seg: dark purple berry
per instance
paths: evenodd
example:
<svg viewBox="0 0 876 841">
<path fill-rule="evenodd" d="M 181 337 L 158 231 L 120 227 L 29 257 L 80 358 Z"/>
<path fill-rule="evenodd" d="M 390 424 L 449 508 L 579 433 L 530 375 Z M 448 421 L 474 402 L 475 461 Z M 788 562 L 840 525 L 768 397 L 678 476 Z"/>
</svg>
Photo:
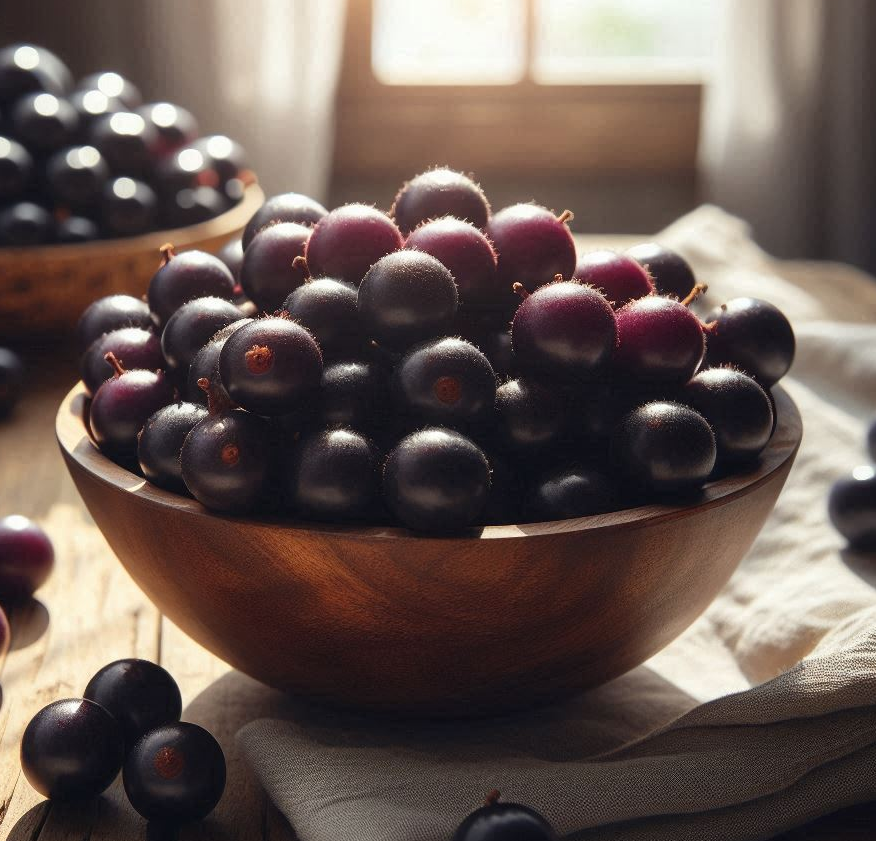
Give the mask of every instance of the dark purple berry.
<svg viewBox="0 0 876 841">
<path fill-rule="evenodd" d="M 357 304 L 357 288 L 351 284 L 327 278 L 311 279 L 297 288 L 287 298 L 283 306 L 293 320 L 302 324 L 311 332 L 319 344 L 325 358 L 337 358 L 354 355 L 361 352 L 364 343 L 359 323 Z"/>
<path fill-rule="evenodd" d="M 288 475 L 287 496 L 291 509 L 304 519 L 341 521 L 361 519 L 372 513 L 379 489 L 378 454 L 373 444 L 360 433 L 349 429 L 333 429 L 315 433 L 305 438 L 296 445 Z"/>
<path fill-rule="evenodd" d="M 21 766 L 27 780 L 40 794 L 53 800 L 64 802 L 80 802 L 94 798 L 110 785 L 120 770 L 124 756 L 124 741 L 121 727 L 107 710 L 89 700 L 70 699 L 53 702 L 39 711 L 28 724 L 21 741 Z"/>
<path fill-rule="evenodd" d="M 286 318 L 270 317 L 257 320 L 240 328 L 227 339 L 220 353 L 219 368 L 222 383 L 233 401 L 249 411 L 264 415 L 281 415 L 294 411 L 302 401 L 308 400 L 319 385 L 323 369 L 322 355 L 315 340 L 304 327 Z"/>
<path fill-rule="evenodd" d="M 369 270 L 362 281 L 358 294 L 358 312 L 367 336 L 390 350 L 401 351 L 418 342 L 446 334 L 453 323 L 458 301 L 457 289 L 451 273 L 435 257 L 416 251 L 400 251 L 381 258 Z"/>
<path fill-rule="evenodd" d="M 154 728 L 178 721 L 182 711 L 182 704 L 180 691 L 175 681 L 167 671 L 155 663 L 143 659 L 127 658 L 110 663 L 99 670 L 87 684 L 84 694 L 85 699 L 100 705 L 115 718 L 122 729 L 127 749 L 131 748 L 139 738 Z"/>
<path fill-rule="evenodd" d="M 729 364 L 737 367 L 754 378 L 767 389 L 785 375 L 791 366 L 795 353 L 795 339 L 793 330 L 788 320 L 779 309 L 767 301 L 746 297 L 733 299 L 711 311 L 705 320 L 709 324 L 707 365 L 714 366 Z"/>
<path fill-rule="evenodd" d="M 548 521 L 587 516 L 612 510 L 615 502 L 615 491 L 610 479 L 602 472 L 589 466 L 572 464 L 548 468 L 537 473 L 530 486 L 525 505 L 525 513 L 530 521 Z"/>
<path fill-rule="evenodd" d="M 148 174 L 156 161 L 160 138 L 154 126 L 144 120 L 142 116 L 136 113 L 123 111 L 105 115 L 94 122 L 90 134 L 90 143 L 99 150 L 114 174 L 136 177 L 142 177 Z"/>
<path fill-rule="evenodd" d="M 21 515 L 11 515 L 0 519 L 0 604 L 6 605 L 27 599 L 45 582 L 52 570 L 54 563 L 54 551 L 52 543 L 48 536 L 36 523 Z"/>
<path fill-rule="evenodd" d="M 630 482 L 657 493 L 679 493 L 695 491 L 705 483 L 715 466 L 716 456 L 715 436 L 706 420 L 693 409 L 674 402 L 663 401 L 648 403 L 633 410 L 621 419 L 612 440 L 612 458 L 623 476 Z"/>
<path fill-rule="evenodd" d="M 876 470 L 871 465 L 856 467 L 850 477 L 841 479 L 834 483 L 830 491 L 828 503 L 828 512 L 833 525 L 848 542 L 853 549 L 864 552 L 876 552 Z"/>
<path fill-rule="evenodd" d="M 251 322 L 252 318 L 240 318 L 219 331 L 205 343 L 195 356 L 190 365 L 188 375 L 186 393 L 189 401 L 206 406 L 208 401 L 208 395 L 198 384 L 201 379 L 206 378 L 218 391 L 223 398 L 227 398 L 227 403 L 231 401 L 221 383 L 218 370 L 220 352 L 226 340 L 238 329 Z"/>
<path fill-rule="evenodd" d="M 566 222 L 572 215 L 567 211 L 558 217 L 544 207 L 532 204 L 517 204 L 503 209 L 494 215 L 487 226 L 486 232 L 492 241 L 498 256 L 498 280 L 500 289 L 510 290 L 514 283 L 520 283 L 530 291 L 550 282 L 558 275 L 568 279 L 574 273 L 576 260 L 575 244 Z M 513 303 L 512 295 L 508 294 L 508 301 Z"/>
<path fill-rule="evenodd" d="M 129 110 L 118 98 L 108 97 L 99 90 L 91 89 L 74 91 L 67 99 L 79 116 L 80 134 L 84 139 L 90 136 L 94 124 L 105 115 Z"/>
<path fill-rule="evenodd" d="M 76 140 L 79 127 L 79 116 L 68 100 L 44 92 L 26 95 L 18 100 L 13 107 L 11 117 L 12 131 L 16 138 L 35 154 L 48 155 L 71 144 Z"/>
<path fill-rule="evenodd" d="M 219 251 L 216 256 L 224 263 L 229 270 L 236 281 L 239 281 L 239 274 L 243 259 L 243 247 L 240 239 L 235 237 L 227 242 Z"/>
<path fill-rule="evenodd" d="M 126 793 L 133 808 L 148 820 L 160 824 L 181 824 L 204 819 L 215 807 L 221 798 L 226 783 L 226 763 L 221 747 L 211 734 L 196 724 L 181 722 L 158 727 L 148 732 L 132 749 L 124 763 L 123 778 Z"/>
<path fill-rule="evenodd" d="M 422 251 L 433 256 L 446 266 L 453 276 L 459 289 L 460 307 L 472 309 L 494 309 L 502 298 L 498 283 L 496 255 L 490 242 L 482 232 L 471 224 L 452 217 L 446 217 L 422 224 L 407 236 L 405 248 Z"/>
<path fill-rule="evenodd" d="M 24 367 L 20 358 L 15 352 L 0 346 L 0 418 L 10 413 L 20 399 L 24 383 Z"/>
<path fill-rule="evenodd" d="M 520 472 L 502 457 L 490 452 L 485 452 L 491 467 L 491 484 L 487 502 L 478 521 L 481 525 L 502 525 L 520 522 L 522 488 Z"/>
<path fill-rule="evenodd" d="M 33 160 L 30 154 L 21 144 L 10 138 L 0 137 L 0 203 L 4 204 L 11 203 L 21 198 L 28 188 L 33 172 Z"/>
<path fill-rule="evenodd" d="M 97 337 L 82 356 L 80 366 L 82 379 L 88 394 L 94 394 L 103 383 L 114 375 L 114 368 L 105 358 L 111 351 L 123 366 L 128 369 L 140 369 L 154 371 L 165 368 L 165 361 L 161 348 L 161 341 L 151 330 L 135 327 L 123 327 Z"/>
<path fill-rule="evenodd" d="M 584 253 L 578 260 L 573 278 L 600 290 L 615 309 L 635 299 L 645 297 L 655 291 L 654 283 L 646 270 L 631 257 L 607 250 Z"/>
<path fill-rule="evenodd" d="M 98 203 L 109 177 L 109 170 L 99 151 L 94 146 L 78 146 L 63 150 L 55 154 L 48 162 L 46 173 L 49 185 L 56 200 L 75 209 L 88 208 Z"/>
<path fill-rule="evenodd" d="M 220 186 L 231 180 L 239 178 L 247 168 L 247 154 L 241 145 L 225 135 L 212 135 L 196 139 L 190 147 L 201 152 L 207 160 L 209 166 L 218 176 Z"/>
<path fill-rule="evenodd" d="M 558 281 L 541 287 L 532 294 L 525 297 L 515 313 L 511 328 L 512 344 L 516 360 L 521 367 L 581 379 L 591 378 L 603 372 L 611 362 L 618 340 L 618 329 L 611 306 L 599 290 L 571 281 Z"/>
<path fill-rule="evenodd" d="M 314 277 L 330 277 L 358 285 L 368 271 L 381 257 L 401 248 L 403 244 L 402 237 L 396 225 L 383 213 L 373 207 L 361 204 L 350 204 L 335 209 L 317 222 L 308 241 L 305 254 L 310 274 Z"/>
<path fill-rule="evenodd" d="M 539 452 L 557 443 L 566 429 L 567 420 L 565 400 L 556 392 L 526 378 L 519 378 L 507 381 L 497 389 L 497 427 L 496 432 L 499 443 L 505 450 L 525 456 Z"/>
<path fill-rule="evenodd" d="M 10 105 L 25 95 L 36 92 L 45 92 L 63 97 L 72 87 L 72 78 L 68 69 L 56 55 L 44 48 L 29 44 L 13 44 L 0 50 L 0 107 Z"/>
<path fill-rule="evenodd" d="M 701 323 L 682 303 L 669 298 L 654 295 L 631 302 L 617 311 L 618 345 L 615 357 L 617 369 L 631 379 L 642 382 L 654 382 L 682 384 L 691 378 L 700 366 L 705 350 L 705 339 Z"/>
<path fill-rule="evenodd" d="M 14 204 L 0 211 L 0 246 L 19 247 L 27 247 L 45 244 L 51 241 L 54 233 L 54 223 L 51 214 L 43 207 L 32 202 L 24 202 Z"/>
<path fill-rule="evenodd" d="M 166 102 L 159 102 L 141 106 L 137 109 L 137 113 L 149 124 L 153 127 L 158 137 L 158 141 L 154 149 L 159 157 L 165 157 L 180 148 L 189 145 L 198 138 L 198 125 L 193 115 L 187 110 L 179 106 Z"/>
<path fill-rule="evenodd" d="M 739 371 L 727 368 L 711 368 L 700 372 L 684 386 L 679 395 L 679 400 L 699 412 L 711 426 L 716 439 L 718 465 L 739 465 L 756 458 L 768 443 L 773 430 L 773 411 L 770 398 L 754 379 Z"/>
<path fill-rule="evenodd" d="M 246 250 L 257 233 L 267 226 L 280 222 L 292 222 L 312 227 L 329 213 L 327 209 L 313 199 L 298 193 L 285 193 L 268 198 L 261 207 L 257 210 L 244 229 L 242 240 L 243 249 Z"/>
<path fill-rule="evenodd" d="M 240 275 L 240 283 L 245 294 L 264 312 L 273 312 L 281 308 L 288 296 L 305 282 L 308 276 L 306 264 L 303 258 L 306 244 L 312 229 L 296 223 L 277 223 L 258 233 L 244 252 Z"/>
<path fill-rule="evenodd" d="M 163 224 L 171 228 L 180 228 L 202 223 L 222 214 L 227 208 L 227 199 L 219 190 L 208 186 L 200 186 L 193 188 L 185 188 L 163 201 L 161 205 Z"/>
<path fill-rule="evenodd" d="M 150 187 L 146 184 L 128 177 L 120 177 L 109 182 L 104 189 L 101 201 L 101 213 L 104 225 L 111 234 L 122 236 L 133 236 L 150 230 L 154 227 L 157 217 L 158 208 L 156 196 Z"/>
<path fill-rule="evenodd" d="M 117 73 L 103 71 L 93 73 L 81 79 L 77 84 L 77 90 L 95 90 L 99 91 L 109 98 L 117 100 L 129 109 L 135 109 L 142 104 L 142 97 L 140 92 L 134 84 Z"/>
<path fill-rule="evenodd" d="M 496 400 L 496 376 L 486 356 L 472 344 L 462 339 L 445 337 L 415 347 L 398 363 L 393 380 L 393 399 L 397 411 L 420 422 L 463 429 L 477 426 L 492 418 Z"/>
<path fill-rule="evenodd" d="M 222 298 L 212 297 L 205 297 L 189 301 L 181 306 L 168 320 L 161 337 L 162 352 L 170 368 L 185 372 L 200 349 L 218 332 L 232 323 L 243 318 L 240 310 L 231 302 Z"/>
<path fill-rule="evenodd" d="M 459 530 L 478 520 L 486 504 L 490 487 L 490 466 L 484 453 L 473 441 L 456 431 L 437 427 L 429 427 L 413 433 L 402 439 L 387 457 L 383 477 L 383 495 L 387 507 L 407 527 L 421 531 L 446 532 Z"/>
<path fill-rule="evenodd" d="M 152 182 L 160 196 L 166 201 L 173 198 L 181 191 L 202 186 L 216 188 L 220 187 L 219 177 L 210 167 L 210 163 L 203 153 L 188 146 L 174 152 L 159 161 L 152 174 Z"/>
<path fill-rule="evenodd" d="M 424 222 L 446 216 L 452 216 L 470 223 L 477 228 L 485 228 L 490 215 L 490 206 L 480 186 L 465 174 L 446 168 L 437 168 L 420 174 L 402 186 L 395 199 L 391 213 L 402 232 L 406 235 Z"/>
<path fill-rule="evenodd" d="M 470 814 L 460 825 L 454 834 L 452 841 L 557 841 L 557 837 L 553 829 L 541 815 L 532 809 L 515 803 L 498 803 L 498 792 L 491 792 L 487 799 L 487 804 Z"/>
<path fill-rule="evenodd" d="M 674 296 L 681 300 L 688 296 L 696 284 L 694 273 L 688 263 L 677 253 L 656 243 L 643 243 L 627 250 L 625 254 L 635 260 L 647 270 L 660 294 Z"/>
<path fill-rule="evenodd" d="M 179 491 L 184 490 L 180 460 L 180 455 L 183 443 L 189 432 L 199 423 L 207 417 L 208 412 L 205 406 L 184 402 L 170 404 L 160 409 L 147 419 L 139 436 L 137 453 L 140 466 L 144 476 L 152 483 L 161 487 Z"/>
<path fill-rule="evenodd" d="M 101 232 L 97 223 L 87 217 L 79 216 L 69 216 L 57 223 L 55 237 L 59 243 L 72 244 L 95 241 L 101 238 Z"/>
<path fill-rule="evenodd" d="M 151 280 L 148 289 L 148 301 L 155 323 L 162 327 L 177 309 L 187 302 L 201 297 L 217 297 L 229 300 L 233 299 L 235 283 L 231 273 L 222 261 L 215 256 L 202 251 L 186 251 L 177 255 L 171 244 L 161 248 L 162 264 Z"/>
<path fill-rule="evenodd" d="M 386 376 L 382 368 L 375 363 L 362 361 L 341 361 L 324 366 L 320 390 L 316 396 L 316 409 L 314 413 L 314 423 L 327 428 L 348 428 L 363 432 L 372 431 L 387 413 L 387 406 L 389 390 Z"/>
</svg>

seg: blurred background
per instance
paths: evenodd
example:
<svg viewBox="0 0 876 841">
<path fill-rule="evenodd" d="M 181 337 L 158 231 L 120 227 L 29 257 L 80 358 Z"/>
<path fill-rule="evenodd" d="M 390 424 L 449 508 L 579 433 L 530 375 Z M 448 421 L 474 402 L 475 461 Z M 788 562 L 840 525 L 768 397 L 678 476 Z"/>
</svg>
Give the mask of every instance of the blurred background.
<svg viewBox="0 0 876 841">
<path fill-rule="evenodd" d="M 356 199 L 388 208 L 401 181 L 435 163 L 474 173 L 496 206 L 533 198 L 554 209 L 571 208 L 577 231 L 651 234 L 703 201 L 714 202 L 748 220 L 759 243 L 777 256 L 838 259 L 876 271 L 876 111 L 874 107 L 876 4 L 868 0 L 346 0 L 84 0 L 0 1 L 0 43 L 32 40 L 61 54 L 77 76 L 109 68 L 133 78 L 148 100 L 171 100 L 197 113 L 204 131 L 225 133 L 244 143 L 267 193 L 300 190 L 333 205 Z"/>
</svg>

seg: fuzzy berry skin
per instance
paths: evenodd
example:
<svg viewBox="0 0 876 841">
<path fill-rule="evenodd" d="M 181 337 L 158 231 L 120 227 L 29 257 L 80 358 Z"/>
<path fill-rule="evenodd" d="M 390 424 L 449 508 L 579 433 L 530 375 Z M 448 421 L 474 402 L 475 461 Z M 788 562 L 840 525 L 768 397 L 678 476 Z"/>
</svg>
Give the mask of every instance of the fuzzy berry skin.
<svg viewBox="0 0 876 841">
<path fill-rule="evenodd" d="M 643 243 L 627 250 L 625 254 L 635 260 L 647 270 L 660 294 L 673 296 L 681 300 L 689 294 L 696 284 L 695 275 L 689 264 L 679 254 L 657 243 Z"/>
<path fill-rule="evenodd" d="M 267 226 L 278 223 L 289 222 L 312 227 L 329 213 L 323 205 L 304 195 L 296 193 L 285 193 L 268 198 L 250 219 L 245 228 L 242 238 L 242 246 L 245 251 L 256 235 Z"/>
<path fill-rule="evenodd" d="M 642 382 L 658 382 L 666 384 L 682 384 L 693 376 L 702 362 L 705 351 L 705 338 L 701 323 L 687 308 L 677 301 L 653 295 L 630 302 L 617 312 L 618 346 L 615 358 L 616 368 L 631 379 Z"/>
<path fill-rule="evenodd" d="M 490 216 L 490 206 L 481 188 L 470 178 L 462 173 L 445 168 L 437 168 L 421 174 L 404 184 L 395 199 L 391 213 L 402 232 L 406 235 L 422 223 L 448 216 L 466 221 L 477 228 L 484 229 Z"/>
<path fill-rule="evenodd" d="M 306 245 L 312 230 L 304 225 L 288 222 L 272 225 L 257 234 L 245 251 L 240 273 L 240 283 L 245 294 L 262 311 L 270 313 L 281 308 L 288 295 L 307 281 L 307 272 L 303 260 L 296 262 L 296 258 L 304 256 Z"/>
<path fill-rule="evenodd" d="M 164 250 L 163 263 L 151 280 L 148 290 L 148 303 L 156 326 L 162 327 L 176 310 L 188 301 L 203 297 L 218 297 L 232 301 L 235 285 L 234 278 L 225 264 L 216 256 L 200 251 L 189 251 L 176 255 L 171 248 Z"/>
<path fill-rule="evenodd" d="M 609 250 L 602 250 L 583 254 L 578 260 L 573 278 L 599 289 L 613 306 L 617 309 L 633 300 L 647 296 L 655 291 L 654 283 L 646 270 L 632 258 Z"/>
<path fill-rule="evenodd" d="M 493 216 L 487 226 L 486 233 L 491 240 L 497 253 L 498 282 L 500 289 L 510 290 L 514 283 L 519 282 L 531 292 L 543 285 L 553 281 L 557 274 L 569 279 L 575 271 L 576 253 L 573 238 L 567 225 L 545 207 L 532 204 L 517 204 L 502 209 Z"/>
<path fill-rule="evenodd" d="M 152 323 L 149 308 L 145 301 L 126 294 L 117 294 L 100 298 L 87 307 L 80 317 L 76 328 L 77 341 L 80 351 L 85 351 L 98 337 L 115 330 L 127 327 L 137 327 L 150 330 Z"/>
<path fill-rule="evenodd" d="M 93 395 L 104 382 L 113 376 L 113 367 L 104 359 L 107 353 L 112 352 L 125 368 L 131 369 L 156 370 L 166 367 L 161 347 L 161 340 L 151 329 L 138 327 L 123 327 L 101 335 L 95 339 L 83 355 L 80 362 L 80 374 L 88 394 Z"/>
<path fill-rule="evenodd" d="M 405 248 L 422 251 L 433 256 L 448 268 L 457 284 L 460 298 L 460 307 L 470 309 L 493 309 L 501 298 L 498 280 L 496 254 L 490 242 L 480 230 L 470 223 L 451 217 L 446 217 L 424 223 L 411 232 L 406 241 Z"/>
<path fill-rule="evenodd" d="M 310 275 L 314 277 L 332 277 L 358 286 L 371 266 L 384 256 L 403 247 L 402 235 L 395 224 L 388 216 L 375 208 L 364 204 L 350 204 L 335 209 L 319 220 L 308 239 L 305 254 Z"/>
<path fill-rule="evenodd" d="M 592 378 L 607 369 L 613 357 L 618 340 L 618 327 L 610 304 L 597 289 L 572 281 L 560 281 L 543 286 L 524 299 L 515 313 L 511 328 L 512 347 L 519 365 L 526 370 L 539 371 L 581 379 Z"/>
</svg>

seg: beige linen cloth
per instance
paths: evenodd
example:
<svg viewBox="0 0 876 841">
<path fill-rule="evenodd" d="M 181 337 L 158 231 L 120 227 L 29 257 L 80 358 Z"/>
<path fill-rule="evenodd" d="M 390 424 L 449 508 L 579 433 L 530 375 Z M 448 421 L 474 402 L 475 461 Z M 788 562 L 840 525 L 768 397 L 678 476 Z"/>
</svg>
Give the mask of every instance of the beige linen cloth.
<svg viewBox="0 0 876 841">
<path fill-rule="evenodd" d="M 639 669 L 571 701 L 511 718 L 477 722 L 409 725 L 287 709 L 242 727 L 237 740 L 264 787 L 303 841 L 441 841 L 491 788 L 541 811 L 561 834 L 577 839 L 673 839 L 762 839 L 836 809 L 876 797 L 876 560 L 848 552 L 826 518 L 826 494 L 831 480 L 866 460 L 863 439 L 867 419 L 876 414 L 876 281 L 845 266 L 773 262 L 752 243 L 744 224 L 713 207 L 702 207 L 673 225 L 659 239 L 683 252 L 710 286 L 707 303 L 749 293 L 775 302 L 794 320 L 800 347 L 792 378 L 784 381 L 804 417 L 804 441 L 791 477 L 771 518 L 732 580 L 701 618 L 681 637 Z"/>
</svg>

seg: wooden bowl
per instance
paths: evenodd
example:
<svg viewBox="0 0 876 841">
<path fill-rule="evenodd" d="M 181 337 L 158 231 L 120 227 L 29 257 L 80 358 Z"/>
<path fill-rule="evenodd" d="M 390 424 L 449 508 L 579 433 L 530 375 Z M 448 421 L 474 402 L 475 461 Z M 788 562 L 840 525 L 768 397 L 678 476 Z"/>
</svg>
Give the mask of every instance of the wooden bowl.
<svg viewBox="0 0 876 841">
<path fill-rule="evenodd" d="M 469 715 L 502 711 L 552 699 L 605 682 L 645 661 L 683 631 L 717 595 L 753 542 L 779 495 L 800 444 L 802 428 L 797 408 L 782 389 L 774 389 L 779 424 L 754 470 L 710 483 L 698 503 L 687 507 L 655 505 L 570 520 L 483 528 L 452 537 L 424 537 L 400 528 L 336 526 L 215 516 L 190 499 L 161 490 L 108 460 L 91 443 L 82 420 L 86 397 L 80 384 L 67 395 L 56 418 L 56 433 L 69 470 L 91 514 L 127 570 L 163 613 L 199 642 L 237 668 L 266 683 L 324 703 L 413 715 Z"/>
<path fill-rule="evenodd" d="M 0 248 L 0 339 L 25 338 L 73 328 L 83 310 L 96 299 L 109 294 L 126 293 L 139 297 L 145 294 L 150 279 L 159 265 L 159 246 L 171 241 L 179 251 L 197 248 L 214 253 L 231 238 L 240 232 L 264 200 L 264 195 L 257 183 L 248 186 L 241 201 L 223 214 L 203 223 L 182 228 L 153 232 L 130 238 L 111 239 L 72 245 L 54 245 L 24 248 Z"/>
</svg>

